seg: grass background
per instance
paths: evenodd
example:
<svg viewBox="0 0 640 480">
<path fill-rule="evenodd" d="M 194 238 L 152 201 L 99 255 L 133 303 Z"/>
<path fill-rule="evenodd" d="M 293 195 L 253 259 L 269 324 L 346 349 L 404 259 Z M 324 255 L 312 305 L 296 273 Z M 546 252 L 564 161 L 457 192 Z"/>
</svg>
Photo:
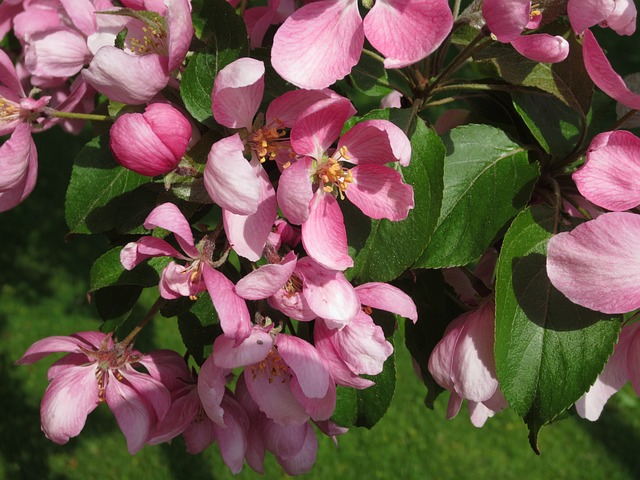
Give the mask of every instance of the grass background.
<svg viewBox="0 0 640 480">
<path fill-rule="evenodd" d="M 86 299 L 89 268 L 104 246 L 102 238 L 80 237 L 65 241 L 66 228 L 62 206 L 70 171 L 70 160 L 83 143 L 83 139 L 64 136 L 54 130 L 37 136 L 40 164 L 39 182 L 33 194 L 21 206 L 0 216 L 0 380 L 0 479 L 14 480 L 51 479 L 215 479 L 231 478 L 214 445 L 198 457 L 186 454 L 181 439 L 160 446 L 146 447 L 134 457 L 127 453 L 125 441 L 106 405 L 102 405 L 90 415 L 82 434 L 62 447 L 47 440 L 39 429 L 39 403 L 47 384 L 46 372 L 55 355 L 30 366 L 13 365 L 31 343 L 50 335 L 67 335 L 77 331 L 97 329 L 101 323 Z M 511 410 L 500 413 L 479 430 L 470 425 L 466 405 L 454 420 L 445 421 L 447 394 L 440 396 L 433 412 L 423 407 L 424 388 L 415 376 L 401 338 L 397 338 L 398 388 L 388 414 L 371 430 L 355 429 L 339 439 L 338 448 L 326 437 L 321 437 L 316 467 L 304 478 L 356 478 L 451 479 L 456 478 L 545 479 L 640 479 L 640 401 L 628 386 L 608 403 L 599 422 L 592 423 L 571 415 L 542 430 L 540 437 L 541 456 L 537 456 L 529 449 L 525 424 Z M 157 348 L 181 348 L 175 321 L 159 317 L 146 328 L 137 344 L 142 351 Z M 619 72 L 640 71 L 640 49 L 630 49 L 628 45 L 637 45 L 638 36 L 622 39 L 609 34 L 607 44 Z M 273 458 L 267 457 L 266 478 L 286 477 Z M 237 478 L 258 478 L 247 466 Z"/>
</svg>

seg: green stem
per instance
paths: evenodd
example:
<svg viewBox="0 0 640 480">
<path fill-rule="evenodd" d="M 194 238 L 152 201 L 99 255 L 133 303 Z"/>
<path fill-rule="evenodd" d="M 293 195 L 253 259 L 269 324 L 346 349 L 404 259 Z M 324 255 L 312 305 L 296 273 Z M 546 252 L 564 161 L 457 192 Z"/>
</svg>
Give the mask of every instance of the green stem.
<svg viewBox="0 0 640 480">
<path fill-rule="evenodd" d="M 94 121 L 98 121 L 113 122 L 113 118 L 107 115 L 89 114 L 78 113 L 72 112 L 67 112 L 59 111 L 52 109 L 46 109 L 45 112 L 48 117 L 59 118 L 64 118 L 84 120 Z"/>
<path fill-rule="evenodd" d="M 457 18 L 459 14 L 461 4 L 461 0 L 455 0 L 454 3 L 452 10 L 454 20 L 457 19 Z"/>
<path fill-rule="evenodd" d="M 141 321 L 138 324 L 120 344 L 124 347 L 130 344 L 146 325 L 155 315 L 166 302 L 165 298 L 159 297 L 152 306 Z"/>
</svg>

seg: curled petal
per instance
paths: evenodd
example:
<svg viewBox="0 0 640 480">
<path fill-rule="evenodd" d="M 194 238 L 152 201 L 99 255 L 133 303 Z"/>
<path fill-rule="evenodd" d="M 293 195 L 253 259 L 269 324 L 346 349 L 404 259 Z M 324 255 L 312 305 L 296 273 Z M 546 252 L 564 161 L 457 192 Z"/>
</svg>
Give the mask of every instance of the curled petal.
<svg viewBox="0 0 640 480">
<path fill-rule="evenodd" d="M 266 119 L 267 125 L 276 122 L 284 126 L 290 128 L 294 126 L 298 117 L 310 108 L 315 104 L 325 100 L 333 100 L 339 103 L 348 100 L 329 89 L 321 90 L 294 90 L 287 92 L 273 100 L 269 105 L 266 114 Z M 356 111 L 352 104 L 347 116 L 348 117 L 354 116 Z"/>
<path fill-rule="evenodd" d="M 224 411 L 221 404 L 225 391 L 226 383 L 226 374 L 228 370 L 218 367 L 214 362 L 214 355 L 212 354 L 207 359 L 201 367 L 198 377 L 197 390 L 204 409 L 208 417 L 217 424 L 224 426 Z M 217 338 L 224 338 L 223 335 Z"/>
<path fill-rule="evenodd" d="M 294 224 L 299 225 L 303 224 L 309 218 L 309 205 L 313 197 L 313 190 L 311 181 L 312 167 L 312 159 L 309 157 L 304 157 L 293 164 L 283 171 L 279 181 L 277 193 L 277 200 L 279 205 L 288 221 Z"/>
<path fill-rule="evenodd" d="M 0 180 L 0 213 L 15 207 L 29 196 L 35 186 L 38 168 L 37 159 L 37 151 L 30 132 L 29 127 L 25 122 L 18 125 L 9 139 L 0 148 L 0 169 L 2 173 Z"/>
<path fill-rule="evenodd" d="M 547 272 L 552 284 L 573 302 L 588 308 L 609 314 L 624 313 L 640 308 L 640 255 L 637 248 L 637 240 L 640 233 L 640 215 L 623 212 L 604 213 L 594 220 L 583 223 L 570 232 L 557 234 L 549 240 L 547 251 Z"/>
<path fill-rule="evenodd" d="M 482 7 L 482 14 L 491 32 L 500 42 L 507 43 L 516 39 L 522 32 L 530 21 L 531 4 L 531 0 L 484 0 Z"/>
<path fill-rule="evenodd" d="M 640 109 L 640 95 L 633 93 L 626 85 L 623 79 L 612 68 L 602 49 L 597 42 L 593 34 L 590 30 L 585 30 L 583 40 L 583 56 L 585 67 L 590 77 L 596 85 L 611 97 L 626 106 L 632 109 Z"/>
<path fill-rule="evenodd" d="M 408 295 L 398 288 L 386 283 L 376 282 L 370 282 L 355 287 L 356 292 L 361 303 L 364 305 L 391 312 L 411 320 L 415 323 L 418 319 L 416 306 L 412 299 Z"/>
<path fill-rule="evenodd" d="M 213 358 L 216 366 L 230 369 L 258 364 L 265 359 L 271 350 L 273 345 L 273 339 L 269 333 L 259 328 L 253 328 L 249 336 L 237 346 L 236 342 L 230 337 L 223 335 L 217 337 L 214 343 Z"/>
<path fill-rule="evenodd" d="M 167 202 L 154 208 L 147 217 L 143 225 L 147 229 L 161 228 L 172 232 L 181 247 L 190 258 L 197 258 L 199 253 L 194 244 L 194 240 L 190 225 L 178 207 L 174 204 Z M 160 247 L 156 243 L 155 247 Z"/>
<path fill-rule="evenodd" d="M 190 46 L 194 32 L 191 15 L 191 2 L 188 0 L 171 0 L 166 2 L 167 6 L 167 13 L 166 17 L 169 34 L 168 45 L 168 71 L 171 72 L 180 66 Z"/>
<path fill-rule="evenodd" d="M 170 256 L 176 258 L 183 258 L 183 256 L 174 248 L 164 240 L 159 238 L 147 236 L 135 242 L 128 243 L 120 252 L 120 260 L 123 266 L 126 270 L 130 270 L 148 258 L 160 256 Z"/>
<path fill-rule="evenodd" d="M 549 63 L 556 63 L 564 61 L 567 57 L 569 53 L 569 44 L 566 39 L 560 36 L 553 36 L 546 34 L 531 34 L 518 37 L 511 42 L 511 45 L 522 55 L 536 62 Z"/>
<path fill-rule="evenodd" d="M 245 128 L 252 132 L 252 124 L 261 102 L 264 91 L 264 76 L 265 70 L 263 62 L 249 58 L 240 58 L 220 70 L 215 80 L 212 93 L 212 108 L 214 117 L 219 124 L 232 128 Z"/>
<path fill-rule="evenodd" d="M 230 394 L 226 394 L 223 398 L 222 404 L 224 412 L 225 427 L 214 425 L 215 436 L 224 462 L 234 475 L 240 472 L 242 469 L 247 451 L 248 445 L 247 435 L 249 430 L 249 420 L 247 414 L 237 400 L 234 399 Z"/>
<path fill-rule="evenodd" d="M 276 343 L 278 352 L 294 373 L 302 391 L 307 398 L 323 398 L 327 393 L 331 379 L 327 366 L 320 356 L 317 350 L 310 344 L 299 338 L 284 334 L 276 336 Z"/>
<path fill-rule="evenodd" d="M 296 254 L 292 251 L 287 254 L 281 263 L 264 265 L 245 276 L 236 285 L 236 293 L 247 300 L 254 300 L 263 299 L 273 295 L 285 285 L 293 273 L 296 266 Z"/>
</svg>

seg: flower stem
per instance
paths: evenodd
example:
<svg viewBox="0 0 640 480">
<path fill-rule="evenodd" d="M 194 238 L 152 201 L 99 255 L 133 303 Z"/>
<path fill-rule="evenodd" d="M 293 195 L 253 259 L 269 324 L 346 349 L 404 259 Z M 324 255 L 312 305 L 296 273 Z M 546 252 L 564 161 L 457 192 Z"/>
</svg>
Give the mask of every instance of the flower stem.
<svg viewBox="0 0 640 480">
<path fill-rule="evenodd" d="M 45 111 L 48 117 L 59 118 L 77 119 L 81 120 L 98 121 L 113 122 L 113 118 L 107 115 L 90 114 L 86 114 L 73 112 L 66 112 L 54 110 L 55 109 L 46 108 Z"/>
<path fill-rule="evenodd" d="M 120 344 L 124 347 L 130 344 L 146 325 L 155 315 L 166 302 L 165 298 L 159 297 L 151 307 L 143 318 L 129 334 Z"/>
</svg>

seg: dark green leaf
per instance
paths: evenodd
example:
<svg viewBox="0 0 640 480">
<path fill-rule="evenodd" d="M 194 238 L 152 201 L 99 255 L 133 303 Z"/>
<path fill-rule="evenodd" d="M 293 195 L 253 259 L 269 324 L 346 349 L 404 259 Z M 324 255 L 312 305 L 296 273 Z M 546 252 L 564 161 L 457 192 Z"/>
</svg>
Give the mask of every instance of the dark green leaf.
<svg viewBox="0 0 640 480">
<path fill-rule="evenodd" d="M 108 136 L 104 135 L 93 139 L 83 148 L 75 159 L 70 182 L 66 197 L 65 212 L 66 221 L 72 233 L 95 233 L 102 232 L 112 229 L 121 219 L 122 213 L 127 210 L 122 202 L 122 196 L 131 192 L 141 185 L 150 182 L 150 178 L 135 173 L 121 166 L 113 159 L 108 145 L 109 141 Z"/>
<path fill-rule="evenodd" d="M 414 267 L 439 268 L 465 265 L 477 259 L 491 244 L 510 219 L 514 217 L 526 204 L 539 173 L 537 165 L 529 164 L 526 150 L 511 141 L 500 129 L 485 125 L 466 125 L 455 129 L 443 137 L 447 150 L 444 172 L 444 196 L 438 224 L 428 245 Z"/>
<path fill-rule="evenodd" d="M 103 327 L 103 331 L 114 331 L 127 320 L 136 305 L 142 291 L 142 287 L 120 285 L 103 288 L 93 293 L 92 297 L 92 301 L 95 305 L 98 313 L 105 322 L 108 321 Z"/>
<path fill-rule="evenodd" d="M 243 20 L 225 0 L 193 0 L 192 5 L 192 15 L 196 29 L 196 35 L 207 45 L 199 50 L 191 57 L 182 77 L 181 86 L 181 95 L 187 109 L 197 120 L 211 126 L 216 125 L 212 118 L 211 101 L 211 96 L 214 80 L 219 70 L 244 54 L 248 56 L 248 46 L 246 28 Z"/>
<path fill-rule="evenodd" d="M 369 96 L 382 98 L 394 90 L 387 86 L 388 82 L 388 70 L 384 66 L 382 62 L 366 54 L 361 56 L 357 65 L 353 67 L 350 77 L 354 86 L 362 93 Z"/>
<path fill-rule="evenodd" d="M 613 350 L 620 328 L 619 316 L 606 315 L 575 305 L 551 285 L 546 273 L 546 244 L 553 235 L 555 211 L 545 207 L 534 207 L 524 211 L 514 220 L 505 237 L 497 268 L 496 301 L 496 330 L 495 351 L 497 375 L 504 395 L 512 408 L 524 418 L 529 428 L 531 446 L 537 451 L 537 435 L 542 426 L 552 421 L 575 402 L 593 383 Z"/>
<path fill-rule="evenodd" d="M 92 266 L 90 274 L 90 287 L 89 291 L 95 291 L 108 286 L 119 285 L 134 285 L 142 287 L 150 287 L 159 284 L 160 276 L 161 272 L 172 259 L 169 257 L 158 257 L 152 258 L 129 271 L 125 270 L 120 261 L 120 252 L 123 247 L 116 247 L 102 255 Z"/>
<path fill-rule="evenodd" d="M 223 333 L 211 299 L 208 292 L 203 292 L 193 304 L 189 311 L 178 314 L 178 327 L 184 343 L 186 347 L 198 365 L 202 365 L 211 352 L 211 347 L 216 337 Z"/>
<path fill-rule="evenodd" d="M 342 427 L 351 428 L 355 423 L 357 419 L 357 408 L 358 403 L 357 398 L 357 391 L 352 388 L 337 386 L 336 397 L 336 406 L 332 416 L 331 420 Z"/>
<path fill-rule="evenodd" d="M 357 251 L 354 262 L 354 267 L 347 272 L 350 278 L 356 277 L 361 281 L 389 281 L 397 277 L 411 265 L 420 255 L 428 242 L 436 223 L 442 199 L 442 184 L 444 148 L 438 136 L 420 120 L 412 130 L 410 112 L 405 110 L 390 109 L 372 112 L 362 120 L 374 118 L 388 119 L 410 134 L 412 153 L 411 164 L 401 170 L 405 182 L 412 185 L 414 190 L 415 208 L 409 212 L 407 219 L 399 222 L 393 222 L 385 219 L 372 221 L 365 244 L 360 248 L 354 230 L 347 219 L 347 223 L 350 245 L 355 246 Z"/>
</svg>

